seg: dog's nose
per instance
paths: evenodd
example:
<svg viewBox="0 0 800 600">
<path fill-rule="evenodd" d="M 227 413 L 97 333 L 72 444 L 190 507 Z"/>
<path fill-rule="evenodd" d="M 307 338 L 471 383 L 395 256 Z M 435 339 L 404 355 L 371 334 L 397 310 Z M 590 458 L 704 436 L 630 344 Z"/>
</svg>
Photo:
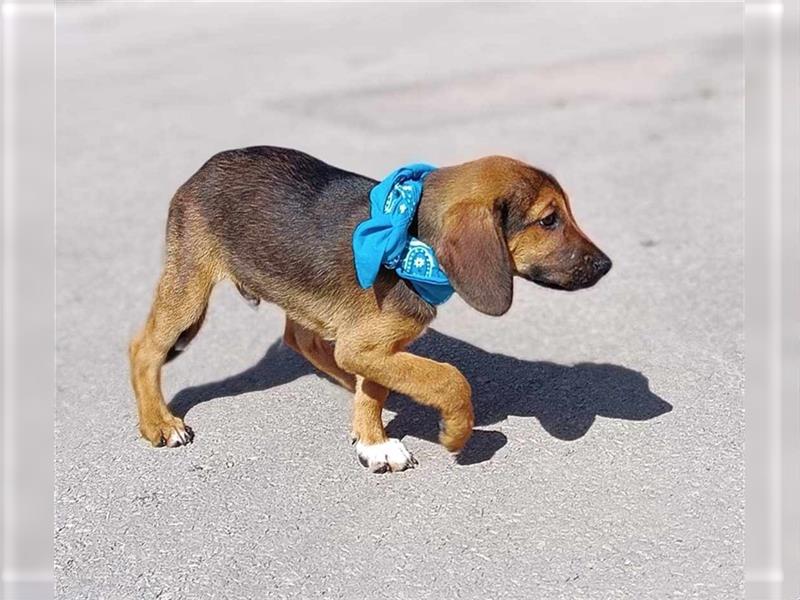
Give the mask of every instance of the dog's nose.
<svg viewBox="0 0 800 600">
<path fill-rule="evenodd" d="M 593 260 L 593 265 L 598 277 L 602 277 L 609 272 L 612 266 L 612 262 L 609 257 L 604 254 L 602 254 Z"/>
<path fill-rule="evenodd" d="M 596 275 L 598 279 L 610 271 L 613 262 L 604 253 L 600 252 L 599 254 L 593 255 L 588 255 L 584 256 L 584 261 L 589 265 Z"/>
</svg>

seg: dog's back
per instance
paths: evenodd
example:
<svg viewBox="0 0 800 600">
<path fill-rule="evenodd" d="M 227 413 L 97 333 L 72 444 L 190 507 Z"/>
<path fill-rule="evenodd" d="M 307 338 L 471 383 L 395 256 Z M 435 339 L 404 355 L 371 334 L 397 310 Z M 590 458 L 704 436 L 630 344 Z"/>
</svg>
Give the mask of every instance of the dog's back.
<svg viewBox="0 0 800 600">
<path fill-rule="evenodd" d="M 249 286 L 272 288 L 277 281 L 285 285 L 303 275 L 313 277 L 318 285 L 325 285 L 339 265 L 332 263 L 333 256 L 342 256 L 341 245 L 350 243 L 351 232 L 356 224 L 368 216 L 369 207 L 368 196 L 374 181 L 336 168 L 299 151 L 264 146 L 222 152 L 209 159 L 176 193 L 169 212 L 168 236 L 182 236 L 188 231 L 199 230 L 211 237 L 231 275 Z M 258 286 L 262 279 L 270 280 L 268 286 Z M 267 293 L 267 289 L 252 290 Z"/>
</svg>

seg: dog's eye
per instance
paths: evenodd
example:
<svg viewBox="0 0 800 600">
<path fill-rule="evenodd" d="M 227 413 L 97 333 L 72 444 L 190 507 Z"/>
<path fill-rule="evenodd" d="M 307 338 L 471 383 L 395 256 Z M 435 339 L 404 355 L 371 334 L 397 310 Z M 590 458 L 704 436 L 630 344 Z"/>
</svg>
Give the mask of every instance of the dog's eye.
<svg viewBox="0 0 800 600">
<path fill-rule="evenodd" d="M 546 229 L 552 229 L 556 225 L 558 220 L 555 212 L 554 212 L 541 219 L 537 223 Z"/>
</svg>

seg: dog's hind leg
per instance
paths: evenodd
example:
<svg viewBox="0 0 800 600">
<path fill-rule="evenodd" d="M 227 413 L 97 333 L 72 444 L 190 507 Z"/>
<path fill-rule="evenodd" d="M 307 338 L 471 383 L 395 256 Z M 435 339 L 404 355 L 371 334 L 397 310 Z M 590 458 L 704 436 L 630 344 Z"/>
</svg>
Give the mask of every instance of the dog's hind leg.
<svg viewBox="0 0 800 600">
<path fill-rule="evenodd" d="M 140 433 L 155 446 L 179 446 L 192 442 L 193 432 L 181 419 L 170 412 L 163 399 L 160 382 L 161 368 L 166 361 L 180 351 L 197 332 L 202 322 L 211 290 L 216 281 L 215 271 L 211 266 L 185 256 L 177 259 L 168 257 L 167 263 L 158 285 L 154 302 L 144 328 L 131 342 L 129 351 L 132 383 L 137 402 Z"/>
<path fill-rule="evenodd" d="M 338 366 L 334 358 L 334 344 L 323 339 L 318 335 L 301 326 L 287 316 L 284 334 L 284 343 L 303 356 L 314 366 L 350 391 L 355 391 L 355 376 Z"/>
</svg>

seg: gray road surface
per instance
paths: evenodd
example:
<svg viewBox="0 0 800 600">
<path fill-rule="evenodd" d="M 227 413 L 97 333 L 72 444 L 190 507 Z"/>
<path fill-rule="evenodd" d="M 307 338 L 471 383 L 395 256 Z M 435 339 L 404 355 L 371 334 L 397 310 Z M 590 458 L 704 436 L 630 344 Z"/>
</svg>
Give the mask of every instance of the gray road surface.
<svg viewBox="0 0 800 600">
<path fill-rule="evenodd" d="M 741 595 L 743 574 L 742 131 L 741 8 L 735 5 L 374 5 L 186 4 L 167 6 L 108 3 L 58 7 L 57 68 L 58 379 L 55 543 L 57 590 L 60 598 L 274 598 L 420 599 L 476 598 L 565 599 L 732 598 Z M 126 355 L 127 341 L 144 320 L 160 268 L 167 203 L 177 187 L 216 150 L 255 144 L 294 146 L 342 167 L 380 178 L 399 164 L 418 159 L 445 166 L 494 152 L 515 156 L 552 171 L 569 191 L 580 224 L 615 261 L 613 272 L 593 289 L 569 295 L 517 281 L 514 308 L 500 320 L 480 315 L 457 298 L 446 304 L 417 352 L 456 363 L 474 384 L 478 431 L 458 463 L 433 441 L 438 417 L 401 397 L 392 397 L 384 419 L 421 462 L 416 470 L 394 475 L 370 475 L 359 465 L 347 440 L 350 398 L 279 344 L 283 314 L 272 306 L 253 312 L 227 283 L 215 290 L 204 329 L 188 351 L 164 371 L 164 391 L 198 434 L 193 446 L 154 450 L 138 437 Z"/>
</svg>

